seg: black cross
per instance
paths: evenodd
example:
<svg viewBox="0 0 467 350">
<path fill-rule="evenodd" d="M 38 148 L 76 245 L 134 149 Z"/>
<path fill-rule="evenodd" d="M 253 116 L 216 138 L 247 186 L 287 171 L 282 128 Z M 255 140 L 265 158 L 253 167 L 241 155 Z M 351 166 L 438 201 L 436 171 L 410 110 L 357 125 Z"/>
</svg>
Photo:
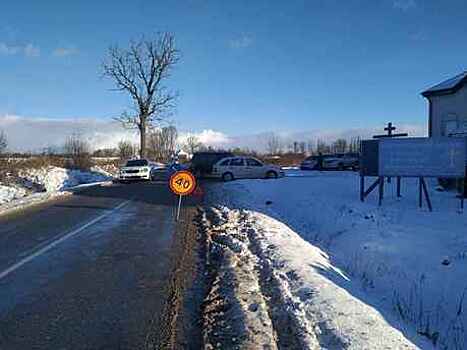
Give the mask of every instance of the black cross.
<svg viewBox="0 0 467 350">
<path fill-rule="evenodd" d="M 388 132 L 388 133 L 389 138 L 392 134 L 392 131 L 396 130 L 396 126 L 395 128 L 392 124 L 392 122 L 389 122 L 387 126 L 383 129 Z"/>
<path fill-rule="evenodd" d="M 383 129 L 388 132 L 386 133 L 388 134 L 378 135 L 374 135 L 373 138 L 388 138 L 399 137 L 408 136 L 408 134 L 406 133 L 402 133 L 394 134 L 393 131 L 397 129 L 395 128 L 397 127 L 393 126 L 392 122 L 390 122 L 386 125 L 388 126 Z"/>
</svg>

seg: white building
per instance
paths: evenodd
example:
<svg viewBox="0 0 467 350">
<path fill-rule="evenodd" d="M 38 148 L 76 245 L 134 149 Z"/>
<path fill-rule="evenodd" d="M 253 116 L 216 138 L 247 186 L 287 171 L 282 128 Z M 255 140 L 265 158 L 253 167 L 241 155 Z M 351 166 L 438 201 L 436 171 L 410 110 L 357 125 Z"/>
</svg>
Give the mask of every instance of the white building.
<svg viewBox="0 0 467 350">
<path fill-rule="evenodd" d="M 467 136 L 467 71 L 466 71 L 454 77 L 438 84 L 423 92 L 422 95 L 429 100 L 429 137 L 463 135 Z"/>
</svg>

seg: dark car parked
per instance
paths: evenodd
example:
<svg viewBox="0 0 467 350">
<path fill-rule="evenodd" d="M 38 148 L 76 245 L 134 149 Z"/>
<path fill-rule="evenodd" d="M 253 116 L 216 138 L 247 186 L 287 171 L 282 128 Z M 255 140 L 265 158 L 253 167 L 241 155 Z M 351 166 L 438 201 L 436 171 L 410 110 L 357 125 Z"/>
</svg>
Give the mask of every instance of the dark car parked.
<svg viewBox="0 0 467 350">
<path fill-rule="evenodd" d="M 346 153 L 344 154 L 337 154 L 325 155 L 311 156 L 307 158 L 301 163 L 300 168 L 302 170 L 343 170 L 350 169 L 354 170 L 358 169 L 359 165 L 359 153 Z"/>
<path fill-rule="evenodd" d="M 309 156 L 311 157 L 307 157 L 300 165 L 300 169 L 303 170 L 319 170 L 320 168 L 320 159 L 323 157 L 321 156 Z"/>
<path fill-rule="evenodd" d="M 198 177 L 203 177 L 208 176 L 212 173 L 213 165 L 217 163 L 221 159 L 229 157 L 233 157 L 233 154 L 229 152 L 196 152 L 193 156 L 191 163 L 190 169 L 193 174 Z"/>
</svg>

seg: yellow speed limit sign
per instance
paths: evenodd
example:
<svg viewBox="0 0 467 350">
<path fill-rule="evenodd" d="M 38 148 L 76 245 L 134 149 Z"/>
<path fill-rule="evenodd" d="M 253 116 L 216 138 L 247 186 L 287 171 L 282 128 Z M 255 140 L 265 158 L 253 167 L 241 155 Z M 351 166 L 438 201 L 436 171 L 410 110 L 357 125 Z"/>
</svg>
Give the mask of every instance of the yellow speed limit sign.
<svg viewBox="0 0 467 350">
<path fill-rule="evenodd" d="M 186 171 L 178 171 L 172 175 L 169 182 L 170 188 L 175 194 L 182 196 L 189 195 L 195 190 L 196 186 L 196 180 L 194 176 L 190 172 Z"/>
</svg>

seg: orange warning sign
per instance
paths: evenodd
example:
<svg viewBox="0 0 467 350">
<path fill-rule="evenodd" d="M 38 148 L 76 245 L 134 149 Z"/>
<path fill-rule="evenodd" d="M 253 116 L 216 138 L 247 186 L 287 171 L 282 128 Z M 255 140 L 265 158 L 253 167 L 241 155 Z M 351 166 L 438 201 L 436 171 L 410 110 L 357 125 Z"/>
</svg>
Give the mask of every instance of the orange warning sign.
<svg viewBox="0 0 467 350">
<path fill-rule="evenodd" d="M 176 194 L 182 196 L 189 195 L 195 190 L 196 186 L 196 180 L 194 176 L 190 172 L 186 171 L 178 171 L 171 176 L 169 183 L 170 189 Z"/>
</svg>

